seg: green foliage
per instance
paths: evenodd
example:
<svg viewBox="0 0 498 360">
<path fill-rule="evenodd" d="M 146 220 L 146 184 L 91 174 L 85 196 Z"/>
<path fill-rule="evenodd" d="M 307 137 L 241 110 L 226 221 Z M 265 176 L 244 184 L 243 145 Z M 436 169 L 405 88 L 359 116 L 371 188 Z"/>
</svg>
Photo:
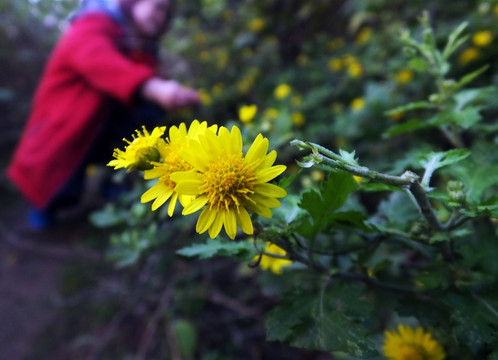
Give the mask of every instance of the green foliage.
<svg viewBox="0 0 498 360">
<path fill-rule="evenodd" d="M 187 257 L 197 257 L 200 259 L 205 259 L 217 256 L 231 256 L 243 260 L 249 260 L 256 255 L 256 251 L 253 245 L 247 242 L 236 242 L 219 239 L 208 239 L 206 243 L 202 244 L 197 244 L 187 247 L 185 247 L 177 251 L 178 254 Z"/>
</svg>

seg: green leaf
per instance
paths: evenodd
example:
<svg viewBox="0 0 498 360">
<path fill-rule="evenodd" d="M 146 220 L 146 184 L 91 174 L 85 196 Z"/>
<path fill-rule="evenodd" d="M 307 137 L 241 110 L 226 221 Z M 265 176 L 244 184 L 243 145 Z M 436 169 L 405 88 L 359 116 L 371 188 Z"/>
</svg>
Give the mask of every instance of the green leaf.
<svg viewBox="0 0 498 360">
<path fill-rule="evenodd" d="M 362 288 L 356 285 L 350 284 L 345 285 L 337 284 L 333 288 L 321 294 L 305 293 L 297 293 L 285 295 L 283 302 L 269 312 L 267 318 L 265 326 L 268 340 L 285 342 L 291 345 L 310 350 L 316 350 L 340 352 L 359 358 L 367 358 L 378 354 L 373 343 L 368 338 L 368 330 L 364 325 L 371 315 L 372 306 L 362 295 Z"/>
<path fill-rule="evenodd" d="M 464 22 L 461 24 L 450 33 L 448 40 L 442 53 L 443 59 L 448 59 L 459 46 L 468 39 L 468 36 L 461 36 L 462 32 L 467 28 L 469 22 Z"/>
<path fill-rule="evenodd" d="M 383 135 L 386 137 L 391 137 L 396 136 L 401 134 L 435 126 L 429 122 L 419 119 L 411 119 L 401 124 L 390 127 Z"/>
<path fill-rule="evenodd" d="M 205 259 L 217 256 L 232 256 L 242 260 L 250 260 L 257 254 L 253 244 L 247 241 L 229 241 L 217 239 L 208 239 L 206 243 L 202 244 L 196 244 L 177 250 L 177 254 L 187 257 L 196 257 L 200 259 Z"/>
<path fill-rule="evenodd" d="M 341 156 L 342 160 L 348 164 L 355 166 L 359 166 L 356 158 L 355 157 L 355 151 L 353 151 L 350 153 L 342 149 L 339 149 L 339 155 Z"/>
<path fill-rule="evenodd" d="M 429 119 L 429 123 L 433 125 L 439 126 L 448 125 L 457 125 L 465 129 L 467 129 L 471 127 L 481 120 L 482 116 L 480 114 L 480 108 L 474 107 L 466 107 L 468 108 L 459 111 L 449 110 L 438 113 Z"/>
<path fill-rule="evenodd" d="M 385 112 L 386 115 L 389 116 L 397 113 L 409 111 L 413 110 L 426 109 L 433 109 L 434 105 L 432 103 L 425 101 L 417 101 L 419 102 L 414 102 L 410 103 L 397 107 Z"/>
<path fill-rule="evenodd" d="M 308 191 L 303 194 L 300 202 L 298 205 L 303 209 L 308 211 L 313 221 L 314 232 L 318 232 L 325 224 L 324 223 L 326 216 L 343 206 L 351 192 L 358 188 L 358 185 L 351 174 L 340 171 L 329 173 L 328 179 L 321 184 L 320 192 L 313 190 Z"/>
<path fill-rule="evenodd" d="M 454 149 L 444 152 L 432 152 L 428 154 L 424 154 L 419 156 L 419 162 L 422 167 L 434 171 L 438 169 L 461 161 L 465 159 L 470 155 L 470 151 L 463 149 Z"/>
<path fill-rule="evenodd" d="M 486 65 L 464 76 L 459 80 L 457 84 L 457 88 L 460 88 L 464 86 L 470 82 L 484 72 L 489 68 L 489 65 Z"/>
</svg>

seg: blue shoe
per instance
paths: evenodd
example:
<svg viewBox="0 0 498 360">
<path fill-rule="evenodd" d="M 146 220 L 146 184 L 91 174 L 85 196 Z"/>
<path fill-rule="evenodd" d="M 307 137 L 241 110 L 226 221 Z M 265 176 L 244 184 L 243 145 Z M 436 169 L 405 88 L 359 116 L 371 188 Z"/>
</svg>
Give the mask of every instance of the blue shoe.
<svg viewBox="0 0 498 360">
<path fill-rule="evenodd" d="M 53 214 L 47 211 L 40 210 L 36 209 L 30 209 L 28 215 L 28 222 L 30 226 L 33 230 L 41 231 L 46 230 L 53 226 L 54 222 L 54 218 Z"/>
</svg>

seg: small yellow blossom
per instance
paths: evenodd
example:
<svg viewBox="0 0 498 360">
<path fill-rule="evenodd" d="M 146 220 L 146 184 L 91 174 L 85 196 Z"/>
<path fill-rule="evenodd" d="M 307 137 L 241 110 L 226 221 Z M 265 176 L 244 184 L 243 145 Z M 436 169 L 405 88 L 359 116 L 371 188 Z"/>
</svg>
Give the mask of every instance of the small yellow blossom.
<svg viewBox="0 0 498 360">
<path fill-rule="evenodd" d="M 283 269 L 281 268 L 288 266 L 292 264 L 292 260 L 278 258 L 263 254 L 259 266 L 264 270 L 269 270 L 275 274 L 279 275 L 283 273 Z M 264 251 L 268 253 L 277 255 L 278 256 L 286 256 L 286 251 L 276 245 L 271 243 L 266 243 Z M 258 255 L 252 259 L 255 261 L 260 257 Z"/>
<path fill-rule="evenodd" d="M 359 184 L 361 184 L 363 180 L 363 178 L 359 176 L 353 175 L 354 180 Z"/>
<path fill-rule="evenodd" d="M 332 71 L 337 72 L 341 70 L 342 68 L 342 60 L 339 58 L 333 58 L 329 60 L 328 64 L 328 68 Z"/>
<path fill-rule="evenodd" d="M 472 41 L 475 46 L 480 47 L 485 47 L 489 45 L 490 45 L 493 40 L 493 35 L 491 31 L 490 31 L 484 30 L 486 31 L 480 31 L 476 33 L 472 36 Z"/>
<path fill-rule="evenodd" d="M 351 110 L 355 111 L 359 111 L 363 109 L 365 106 L 365 101 L 363 97 L 358 97 L 354 99 L 353 99 L 350 105 Z"/>
<path fill-rule="evenodd" d="M 300 95 L 296 95 L 291 98 L 291 104 L 296 107 L 301 105 L 302 103 L 302 97 Z"/>
<path fill-rule="evenodd" d="M 198 92 L 201 102 L 203 105 L 208 106 L 212 104 L 212 98 L 210 94 L 204 89 L 199 89 Z"/>
<path fill-rule="evenodd" d="M 318 170 L 314 169 L 311 173 L 311 177 L 314 181 L 318 182 L 322 181 L 325 177 L 325 173 L 321 170 Z"/>
<path fill-rule="evenodd" d="M 305 119 L 304 115 L 300 112 L 295 112 L 291 114 L 292 123 L 297 127 L 302 127 L 305 123 Z"/>
<path fill-rule="evenodd" d="M 355 39 L 358 44 L 362 45 L 366 43 L 370 38 L 372 34 L 372 28 L 368 27 L 365 27 L 360 30 Z"/>
<path fill-rule="evenodd" d="M 345 42 L 343 38 L 334 38 L 327 43 L 326 46 L 328 50 L 333 51 L 338 49 L 344 46 Z"/>
<path fill-rule="evenodd" d="M 289 96 L 290 92 L 291 94 L 292 89 L 290 86 L 290 85 L 283 83 L 285 84 L 281 84 L 275 88 L 274 93 L 275 98 L 280 99 L 284 99 Z"/>
<path fill-rule="evenodd" d="M 466 49 L 461 53 L 460 54 L 458 58 L 458 62 L 462 65 L 465 65 L 479 58 L 481 54 L 479 49 L 478 49 L 474 47 L 471 47 Z"/>
<path fill-rule="evenodd" d="M 405 84 L 410 82 L 413 80 L 414 76 L 414 74 L 412 70 L 408 69 L 403 69 L 396 74 L 395 78 L 397 83 L 401 84 Z"/>
<path fill-rule="evenodd" d="M 307 55 L 303 54 L 299 54 L 296 60 L 298 65 L 302 66 L 307 64 L 309 61 L 309 59 Z"/>
<path fill-rule="evenodd" d="M 219 96 L 223 93 L 224 87 L 225 86 L 221 83 L 217 83 L 212 87 L 211 92 L 212 92 L 214 96 Z"/>
<path fill-rule="evenodd" d="M 444 360 L 446 355 L 442 347 L 433 337 L 431 333 L 423 330 L 423 328 L 419 327 L 415 329 L 409 326 L 399 325 L 397 331 L 386 331 L 383 349 L 384 355 L 390 360 L 405 360 L 409 359 L 418 360 Z"/>
<path fill-rule="evenodd" d="M 138 130 L 134 130 L 136 134 L 132 134 L 133 140 L 129 142 L 126 138 L 122 140 L 129 144 L 125 147 L 124 151 L 117 148 L 114 151 L 113 156 L 115 159 L 110 161 L 107 165 L 113 167 L 115 169 L 125 168 L 129 170 L 135 169 L 144 170 L 152 168 L 151 161 L 157 161 L 159 158 L 159 153 L 157 149 L 158 144 L 165 141 L 162 137 L 166 129 L 166 126 L 154 128 L 151 134 L 146 130 L 145 126 L 142 126 L 143 134 Z"/>
<path fill-rule="evenodd" d="M 394 122 L 397 122 L 402 119 L 405 115 L 406 114 L 402 111 L 398 111 L 398 112 L 393 113 L 389 115 L 389 119 Z"/>
<path fill-rule="evenodd" d="M 348 66 L 354 63 L 356 63 L 358 62 L 355 56 L 351 54 L 344 54 L 342 58 L 343 64 L 346 66 Z"/>
<path fill-rule="evenodd" d="M 279 112 L 277 109 L 273 108 L 269 108 L 264 111 L 264 117 L 270 119 L 270 120 L 274 120 L 278 118 L 279 116 Z"/>
<path fill-rule="evenodd" d="M 243 123 L 248 123 L 252 121 L 255 116 L 257 112 L 257 106 L 253 104 L 254 105 L 247 105 L 240 107 L 239 112 L 239 120 Z"/>
<path fill-rule="evenodd" d="M 256 33 L 261 31 L 264 28 L 265 24 L 264 20 L 261 18 L 255 18 L 251 20 L 249 24 L 249 28 L 251 31 Z"/>
<path fill-rule="evenodd" d="M 494 14 L 497 16 L 498 16 L 498 4 L 496 4 L 493 9 Z"/>
<path fill-rule="evenodd" d="M 356 78 L 360 77 L 363 73 L 363 69 L 362 65 L 356 62 L 349 64 L 348 69 L 349 70 L 347 70 L 350 77 L 355 78 Z"/>
<path fill-rule="evenodd" d="M 206 63 L 207 62 L 210 60 L 211 56 L 209 52 L 205 50 L 204 50 L 200 52 L 199 57 L 201 61 L 202 62 Z"/>
<path fill-rule="evenodd" d="M 342 103 L 338 102 L 333 102 L 331 106 L 331 109 L 330 109 L 333 114 L 337 114 L 343 111 L 344 107 Z"/>
</svg>

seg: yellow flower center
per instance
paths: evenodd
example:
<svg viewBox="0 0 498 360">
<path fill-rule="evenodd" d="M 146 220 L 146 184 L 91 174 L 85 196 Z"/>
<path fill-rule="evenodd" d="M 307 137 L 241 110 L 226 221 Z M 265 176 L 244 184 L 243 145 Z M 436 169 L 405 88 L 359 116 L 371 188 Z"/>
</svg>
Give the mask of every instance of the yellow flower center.
<svg viewBox="0 0 498 360">
<path fill-rule="evenodd" d="M 423 355 L 423 351 L 417 347 L 412 345 L 405 345 L 403 346 L 402 346 L 399 352 L 398 359 L 401 360 L 425 360 L 425 356 Z"/>
<path fill-rule="evenodd" d="M 185 147 L 183 144 L 176 143 L 173 145 L 166 145 L 166 151 L 162 151 L 163 155 L 163 162 L 155 165 L 161 167 L 163 174 L 160 179 L 167 187 L 173 189 L 177 184 L 170 179 L 170 175 L 175 172 L 191 170 L 194 167 L 184 160 L 179 154 Z"/>
<path fill-rule="evenodd" d="M 248 194 L 254 193 L 254 188 L 256 180 L 253 169 L 248 167 L 241 156 L 231 155 L 231 156 L 219 159 L 211 164 L 209 168 L 204 174 L 204 184 L 201 188 L 208 198 L 208 203 L 210 207 L 217 210 L 228 209 L 241 205 L 243 201 L 250 200 Z"/>
</svg>

